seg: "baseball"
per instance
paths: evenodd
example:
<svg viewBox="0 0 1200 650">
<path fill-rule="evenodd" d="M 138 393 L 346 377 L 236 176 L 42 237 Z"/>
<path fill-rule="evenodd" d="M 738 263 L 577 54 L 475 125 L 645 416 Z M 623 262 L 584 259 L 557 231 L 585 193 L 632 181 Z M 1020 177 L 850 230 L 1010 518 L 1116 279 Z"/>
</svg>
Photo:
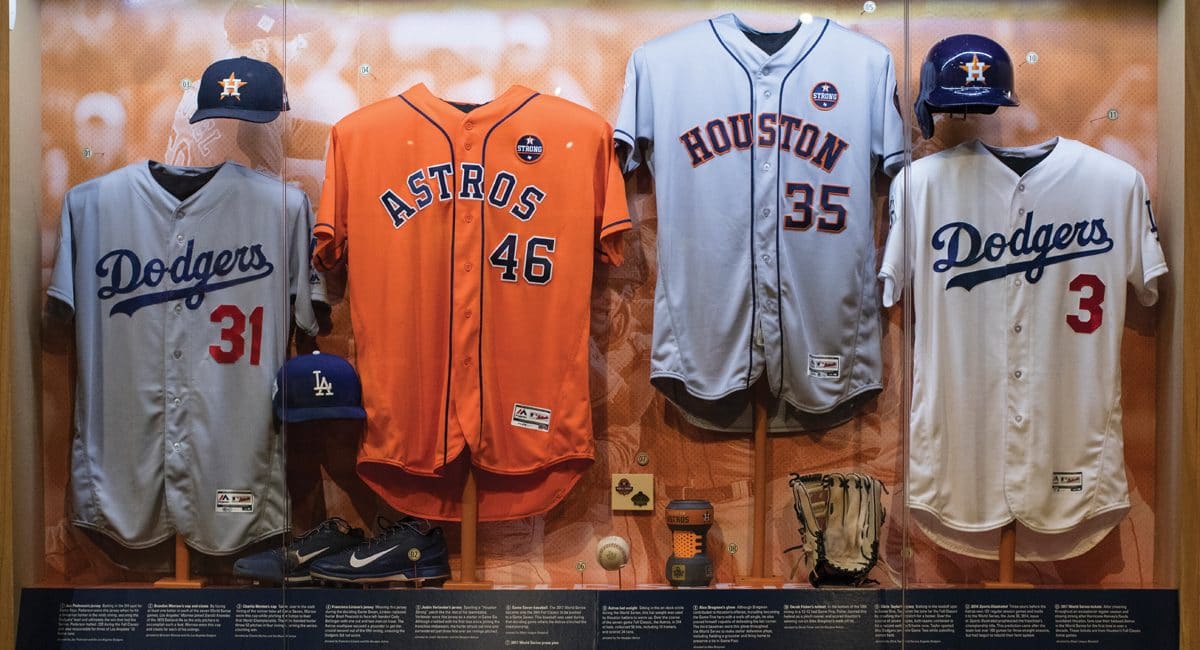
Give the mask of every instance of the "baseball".
<svg viewBox="0 0 1200 650">
<path fill-rule="evenodd" d="M 599 540 L 597 547 L 597 560 L 600 565 L 607 570 L 612 571 L 618 570 L 627 564 L 630 552 L 629 543 L 623 538 L 619 536 L 610 536 Z"/>
</svg>

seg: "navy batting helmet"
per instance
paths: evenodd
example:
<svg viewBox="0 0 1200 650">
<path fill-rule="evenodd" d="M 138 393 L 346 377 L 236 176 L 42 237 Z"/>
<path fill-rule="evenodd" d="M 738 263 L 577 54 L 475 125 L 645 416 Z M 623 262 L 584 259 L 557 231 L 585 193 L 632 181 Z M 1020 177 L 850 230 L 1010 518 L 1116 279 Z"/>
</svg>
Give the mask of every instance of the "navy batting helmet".
<svg viewBox="0 0 1200 650">
<path fill-rule="evenodd" d="M 973 34 L 961 34 L 948 37 L 940 41 L 929 50 L 922 67 L 920 79 L 921 86 L 915 107 L 916 116 L 924 137 L 929 139 L 934 133 L 933 112 L 974 113 L 993 114 L 998 106 L 1018 106 L 1019 102 L 1014 90 L 1014 69 L 1009 55 L 998 43 L 986 37 Z"/>
</svg>

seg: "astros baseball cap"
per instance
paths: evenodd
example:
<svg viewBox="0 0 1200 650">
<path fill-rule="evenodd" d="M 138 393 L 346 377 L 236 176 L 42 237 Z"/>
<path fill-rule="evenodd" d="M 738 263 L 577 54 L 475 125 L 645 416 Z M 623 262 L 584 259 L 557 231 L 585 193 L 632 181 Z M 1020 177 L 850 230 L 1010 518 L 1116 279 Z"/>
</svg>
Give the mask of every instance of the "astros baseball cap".
<svg viewBox="0 0 1200 650">
<path fill-rule="evenodd" d="M 190 119 L 190 123 L 213 118 L 230 118 L 259 123 L 265 123 L 276 119 L 280 112 L 290 110 L 282 76 L 278 70 L 269 63 L 243 56 L 214 62 L 203 73 L 197 93 L 197 109 Z"/>
<path fill-rule="evenodd" d="M 361 385 L 357 373 L 347 360 L 337 355 L 315 352 L 307 355 L 301 355 L 288 360 L 278 372 L 272 390 L 272 399 L 276 416 L 283 422 L 301 422 L 325 419 L 365 419 L 366 414 L 361 405 Z"/>
</svg>

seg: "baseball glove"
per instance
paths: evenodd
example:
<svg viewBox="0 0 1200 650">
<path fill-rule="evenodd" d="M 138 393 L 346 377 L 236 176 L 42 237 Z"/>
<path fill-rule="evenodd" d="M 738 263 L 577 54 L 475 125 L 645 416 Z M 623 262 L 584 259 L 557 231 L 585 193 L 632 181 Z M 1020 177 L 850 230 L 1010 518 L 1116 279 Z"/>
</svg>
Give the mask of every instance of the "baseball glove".
<svg viewBox="0 0 1200 650">
<path fill-rule="evenodd" d="M 857 586 L 870 582 L 867 576 L 878 560 L 880 534 L 886 514 L 882 504 L 882 496 L 886 489 L 878 479 L 862 473 L 793 475 L 789 483 L 793 491 L 802 544 L 786 550 L 802 550 L 804 561 L 809 570 L 809 580 L 813 586 L 819 587 L 827 584 Z"/>
</svg>

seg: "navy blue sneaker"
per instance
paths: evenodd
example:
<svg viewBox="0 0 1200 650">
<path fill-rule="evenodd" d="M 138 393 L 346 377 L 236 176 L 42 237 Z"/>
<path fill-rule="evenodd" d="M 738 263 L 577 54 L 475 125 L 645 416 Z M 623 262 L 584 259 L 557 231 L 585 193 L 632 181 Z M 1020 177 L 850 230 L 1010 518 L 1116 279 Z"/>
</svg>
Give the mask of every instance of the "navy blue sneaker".
<svg viewBox="0 0 1200 650">
<path fill-rule="evenodd" d="M 336 517 L 327 520 L 293 540 L 283 548 L 271 549 L 237 560 L 232 571 L 235 575 L 275 584 L 303 584 L 311 581 L 309 565 L 317 559 L 361 544 L 365 538 L 364 530 L 351 527 L 345 520 Z"/>
<path fill-rule="evenodd" d="M 316 560 L 309 568 L 314 579 L 345 583 L 420 582 L 447 578 L 450 574 L 449 557 L 442 529 L 431 525 L 423 519 L 407 518 L 394 522 L 380 515 L 376 521 L 381 531 L 379 535 L 357 546 Z"/>
</svg>

